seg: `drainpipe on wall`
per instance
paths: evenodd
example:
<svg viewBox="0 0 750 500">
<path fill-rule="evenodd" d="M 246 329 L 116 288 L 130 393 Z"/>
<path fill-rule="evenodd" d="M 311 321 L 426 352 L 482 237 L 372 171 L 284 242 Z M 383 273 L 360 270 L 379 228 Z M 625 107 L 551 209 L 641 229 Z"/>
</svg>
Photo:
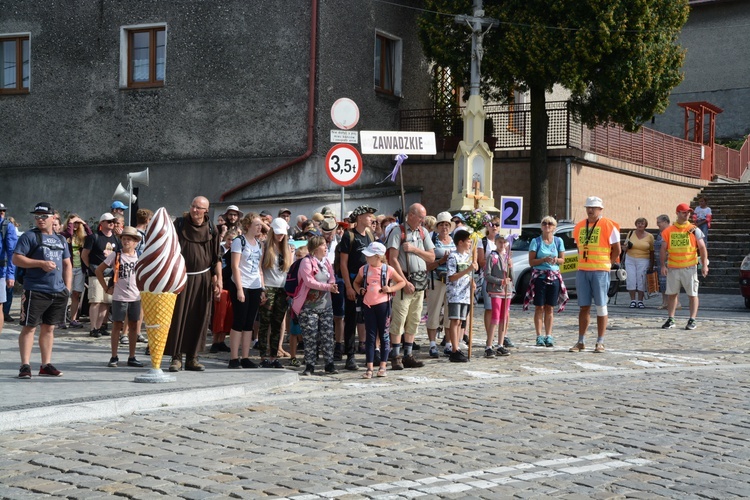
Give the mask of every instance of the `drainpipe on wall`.
<svg viewBox="0 0 750 500">
<path fill-rule="evenodd" d="M 220 196 L 219 200 L 223 202 L 229 196 L 251 185 L 304 161 L 312 155 L 314 139 L 314 127 L 316 87 L 317 51 L 317 32 L 318 0 L 311 0 L 311 24 L 310 47 L 310 60 L 309 79 L 308 102 L 307 146 L 306 150 L 301 156 L 266 172 L 226 191 Z"/>
<path fill-rule="evenodd" d="M 566 159 L 566 189 L 565 212 L 565 216 L 566 220 L 572 220 L 571 217 L 571 166 L 572 160 L 569 156 Z"/>
</svg>

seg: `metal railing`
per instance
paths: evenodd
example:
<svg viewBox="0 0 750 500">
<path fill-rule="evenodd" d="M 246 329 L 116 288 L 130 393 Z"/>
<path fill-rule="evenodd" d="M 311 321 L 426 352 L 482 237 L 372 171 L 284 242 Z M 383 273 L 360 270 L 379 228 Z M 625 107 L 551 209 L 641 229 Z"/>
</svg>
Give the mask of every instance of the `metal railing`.
<svg viewBox="0 0 750 500">
<path fill-rule="evenodd" d="M 547 138 L 549 149 L 572 147 L 639 165 L 694 178 L 701 178 L 702 148 L 699 144 L 643 127 L 638 132 L 630 133 L 617 126 L 598 126 L 590 129 L 578 122 L 568 108 L 568 101 L 553 101 L 546 103 L 549 122 Z M 510 105 L 485 105 L 486 119 L 485 137 L 494 139 L 490 144 L 496 150 L 529 149 L 531 144 L 531 116 L 530 103 Z M 430 109 L 406 110 L 400 113 L 400 131 L 435 131 L 439 147 L 444 146 L 446 151 L 452 150 L 462 138 L 463 130 L 462 108 L 456 108 L 446 111 L 437 111 Z M 716 174 L 738 180 L 750 163 L 750 146 L 747 141 L 740 152 L 717 145 L 714 150 L 714 169 Z"/>
</svg>

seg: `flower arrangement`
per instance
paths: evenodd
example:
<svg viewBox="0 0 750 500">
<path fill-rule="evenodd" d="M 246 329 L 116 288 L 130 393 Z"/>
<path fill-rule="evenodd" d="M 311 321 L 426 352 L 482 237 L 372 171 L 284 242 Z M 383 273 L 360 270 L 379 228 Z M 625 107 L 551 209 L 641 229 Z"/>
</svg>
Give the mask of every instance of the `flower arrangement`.
<svg viewBox="0 0 750 500">
<path fill-rule="evenodd" d="M 489 225 L 491 224 L 492 218 L 488 213 L 483 210 L 479 209 L 475 209 L 466 217 L 466 224 L 473 229 L 475 233 L 479 233 Z"/>
</svg>

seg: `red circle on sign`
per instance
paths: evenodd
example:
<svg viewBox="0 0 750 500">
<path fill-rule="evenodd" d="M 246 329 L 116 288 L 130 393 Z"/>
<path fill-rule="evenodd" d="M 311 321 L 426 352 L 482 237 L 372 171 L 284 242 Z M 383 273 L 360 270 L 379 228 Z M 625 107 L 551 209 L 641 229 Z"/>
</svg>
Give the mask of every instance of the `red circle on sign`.
<svg viewBox="0 0 750 500">
<path fill-rule="evenodd" d="M 326 157 L 326 172 L 330 180 L 335 183 L 342 186 L 349 186 L 358 180 L 362 171 L 362 158 L 358 150 L 350 144 L 337 144 L 330 149 Z"/>
</svg>

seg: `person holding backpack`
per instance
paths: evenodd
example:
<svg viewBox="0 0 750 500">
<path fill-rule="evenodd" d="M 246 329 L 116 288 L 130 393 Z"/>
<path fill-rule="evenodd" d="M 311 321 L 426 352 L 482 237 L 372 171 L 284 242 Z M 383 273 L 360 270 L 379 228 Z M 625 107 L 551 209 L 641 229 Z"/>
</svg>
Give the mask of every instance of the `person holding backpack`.
<svg viewBox="0 0 750 500">
<path fill-rule="evenodd" d="M 353 285 L 363 299 L 363 313 L 366 331 L 366 371 L 362 378 L 371 379 L 373 374 L 376 338 L 380 338 L 381 351 L 380 364 L 377 377 L 386 377 L 387 360 L 390 352 L 390 341 L 388 331 L 391 313 L 391 294 L 403 288 L 406 283 L 393 269 L 385 264 L 385 246 L 378 242 L 372 242 L 363 252 L 368 262 L 360 270 Z M 389 285 L 393 279 L 395 284 Z"/>
<path fill-rule="evenodd" d="M 354 371 L 358 369 L 355 359 L 355 342 L 359 329 L 364 335 L 364 320 L 361 314 L 361 299 L 353 286 L 353 282 L 359 270 L 366 262 L 366 258 L 362 251 L 371 243 L 376 240 L 371 228 L 371 221 L 376 209 L 363 205 L 355 208 L 350 216 L 350 222 L 356 223 L 355 228 L 346 230 L 338 246 L 340 274 L 344 282 L 346 294 L 344 324 L 344 351 L 347 356 L 345 369 Z"/>
<path fill-rule="evenodd" d="M 559 311 L 563 310 L 568 298 L 566 289 L 559 266 L 564 263 L 564 256 L 565 248 L 562 239 L 554 235 L 557 224 L 556 219 L 551 216 L 545 216 L 541 222 L 541 235 L 530 242 L 529 249 L 529 263 L 532 267 L 532 273 L 524 301 L 524 310 L 528 310 L 528 306 L 532 301 L 535 306 L 534 324 L 536 332 L 536 345 L 543 347 L 554 347 L 554 341 L 552 334 L 554 308 L 562 300 Z"/>
<path fill-rule="evenodd" d="M 23 281 L 24 291 L 21 304 L 19 346 L 21 361 L 18 379 L 31 379 L 30 359 L 37 326 L 41 325 L 39 340 L 42 364 L 39 371 L 40 376 L 62 376 L 62 372 L 51 364 L 55 325 L 64 322 L 72 281 L 72 267 L 68 245 L 64 238 L 52 231 L 54 212 L 49 203 L 39 202 L 33 210 L 36 228 L 23 234 L 19 239 L 13 255 L 13 264 L 25 269 Z"/>
<path fill-rule="evenodd" d="M 315 364 L 319 347 L 325 361 L 325 373 L 330 374 L 336 374 L 333 355 L 334 349 L 333 311 L 331 297 L 331 293 L 339 293 L 333 268 L 326 258 L 327 252 L 327 245 L 325 239 L 321 236 L 313 236 L 308 240 L 307 247 L 309 252 L 308 256 L 301 259 L 297 269 L 297 278 L 298 286 L 295 291 L 292 306 L 292 311 L 298 318 L 305 345 L 305 361 L 306 367 L 302 375 L 309 376 L 314 374 Z"/>
</svg>

